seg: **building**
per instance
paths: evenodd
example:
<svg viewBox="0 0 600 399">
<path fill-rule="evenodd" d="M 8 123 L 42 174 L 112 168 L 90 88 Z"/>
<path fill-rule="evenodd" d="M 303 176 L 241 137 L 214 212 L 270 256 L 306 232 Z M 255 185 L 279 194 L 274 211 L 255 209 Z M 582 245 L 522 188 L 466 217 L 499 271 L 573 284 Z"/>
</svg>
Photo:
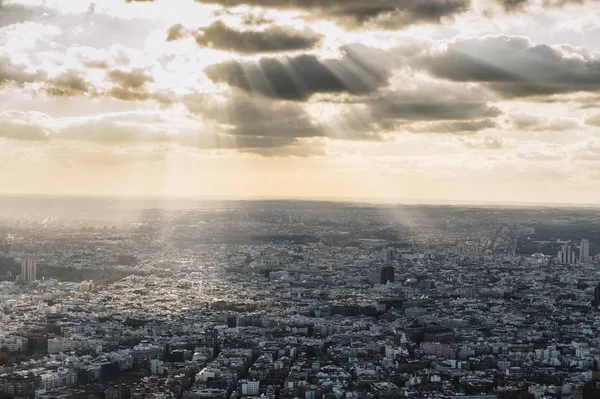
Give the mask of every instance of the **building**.
<svg viewBox="0 0 600 399">
<path fill-rule="evenodd" d="M 571 244 L 566 244 L 561 247 L 561 249 L 557 255 L 558 260 L 559 264 L 575 264 L 576 260 L 575 251 L 573 251 L 573 248 Z"/>
<path fill-rule="evenodd" d="M 396 250 L 393 248 L 384 247 L 383 250 L 383 259 L 385 262 L 389 262 L 395 260 L 396 260 L 397 254 L 396 255 Z"/>
<path fill-rule="evenodd" d="M 599 305 L 600 307 L 600 283 L 598 283 L 595 288 L 594 293 L 594 298 L 592 301 L 592 306 L 598 307 Z"/>
<path fill-rule="evenodd" d="M 48 390 L 54 389 L 62 387 L 69 387 L 78 384 L 78 373 L 72 370 L 62 369 L 57 371 L 49 371 L 44 373 L 40 375 L 41 380 L 38 385 L 40 388 Z"/>
<path fill-rule="evenodd" d="M 212 359 L 214 359 L 220 354 L 219 337 L 218 330 L 214 328 L 211 329 L 207 330 L 205 333 L 205 346 L 211 348 L 212 348 Z"/>
<path fill-rule="evenodd" d="M 122 384 L 118 385 L 114 385 L 107 388 L 105 392 L 105 399 L 119 399 L 128 398 L 130 395 L 130 387 L 126 384 Z"/>
<path fill-rule="evenodd" d="M 21 272 L 20 281 L 27 282 L 33 281 L 37 279 L 36 274 L 36 260 L 28 258 L 21 261 Z"/>
<path fill-rule="evenodd" d="M 261 382 L 257 381 L 242 380 L 241 382 L 240 380 L 241 387 L 241 391 L 243 396 L 257 396 L 259 395 L 260 387 L 260 383 Z"/>
<path fill-rule="evenodd" d="M 586 239 L 582 239 L 580 243 L 580 247 L 579 254 L 580 262 L 588 262 L 590 261 L 589 248 L 589 241 Z"/>
<path fill-rule="evenodd" d="M 34 398 L 36 390 L 42 378 L 31 373 L 16 373 L 12 374 L 0 375 L 0 393 L 8 394 L 11 397 L 19 397 Z"/>
<path fill-rule="evenodd" d="M 386 284 L 389 282 L 394 282 L 394 267 L 390 265 L 385 265 L 381 268 L 380 279 L 380 283 L 382 284 Z"/>
</svg>

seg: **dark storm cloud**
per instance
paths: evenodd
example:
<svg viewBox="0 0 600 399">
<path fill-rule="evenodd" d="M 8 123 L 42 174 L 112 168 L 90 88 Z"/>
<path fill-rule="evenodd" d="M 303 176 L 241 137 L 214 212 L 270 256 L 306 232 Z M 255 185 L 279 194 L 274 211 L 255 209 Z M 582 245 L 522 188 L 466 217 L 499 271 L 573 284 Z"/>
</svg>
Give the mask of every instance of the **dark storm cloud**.
<svg viewBox="0 0 600 399">
<path fill-rule="evenodd" d="M 533 45 L 527 38 L 508 36 L 488 36 L 483 38 L 458 39 L 448 44 L 445 50 L 415 57 L 412 64 L 416 67 L 425 69 L 437 77 L 460 82 L 480 82 L 497 92 L 507 97 L 525 97 L 568 93 L 582 91 L 600 91 L 600 59 L 595 55 L 578 48 L 563 45 L 556 47 L 544 45 Z"/>
<path fill-rule="evenodd" d="M 249 93 L 263 95 L 269 97 L 291 100 L 306 100 L 316 93 L 338 93 L 365 94 L 370 93 L 383 86 L 387 85 L 390 74 L 390 58 L 385 52 L 361 45 L 351 45 L 344 48 L 346 55 L 340 59 L 320 59 L 313 55 L 301 55 L 293 57 L 271 58 L 263 58 L 256 62 L 242 62 L 234 61 L 210 66 L 205 71 L 208 77 L 215 82 L 222 82 L 239 88 Z"/>
<path fill-rule="evenodd" d="M 349 25 L 362 25 L 368 23 L 381 23 L 382 27 L 397 28 L 425 22 L 438 23 L 442 18 L 455 15 L 470 9 L 470 0 L 381 0 L 377 1 L 361 0 L 323 0 L 319 1 L 313 0 L 195 0 L 201 3 L 210 4 L 219 4 L 229 8 L 242 5 L 259 6 L 267 8 L 290 10 L 302 10 L 310 13 L 317 18 L 333 18 Z"/>
<path fill-rule="evenodd" d="M 205 28 L 197 31 L 194 36 L 198 45 L 205 47 L 209 47 L 242 53 L 259 53 L 289 51 L 307 49 L 314 47 L 323 37 L 310 30 L 300 31 L 282 27 L 275 26 L 271 26 L 264 30 L 258 31 L 241 31 L 233 29 L 220 21 L 218 21 Z"/>
</svg>

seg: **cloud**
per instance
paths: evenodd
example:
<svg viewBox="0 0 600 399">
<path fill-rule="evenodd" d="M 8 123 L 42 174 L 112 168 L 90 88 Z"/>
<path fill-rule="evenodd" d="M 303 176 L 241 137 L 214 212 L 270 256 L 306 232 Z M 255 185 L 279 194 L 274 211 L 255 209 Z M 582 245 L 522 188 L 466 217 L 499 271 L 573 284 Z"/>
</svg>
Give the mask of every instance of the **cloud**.
<svg viewBox="0 0 600 399">
<path fill-rule="evenodd" d="M 181 24 L 175 24 L 168 29 L 167 36 L 167 41 L 173 41 L 178 40 L 185 37 L 189 34 L 188 30 Z"/>
<path fill-rule="evenodd" d="M 463 142 L 467 148 L 475 149 L 494 150 L 499 150 L 505 148 L 507 145 L 505 141 L 500 137 L 492 136 L 488 135 L 483 137 L 471 138 L 467 140 L 463 140 Z"/>
<path fill-rule="evenodd" d="M 522 113 L 517 113 L 510 115 L 510 119 L 514 127 L 520 130 L 533 131 L 559 131 L 575 129 L 581 126 L 577 119 L 570 118 L 554 117 L 540 116 Z"/>
<path fill-rule="evenodd" d="M 67 53 L 72 56 L 86 68 L 91 69 L 106 69 L 126 66 L 131 62 L 130 58 L 131 50 L 119 44 L 115 44 L 106 49 L 99 49 L 83 46 L 73 46 L 69 48 Z"/>
<path fill-rule="evenodd" d="M 130 71 L 116 70 L 111 70 L 107 75 L 108 79 L 124 88 L 131 89 L 142 89 L 147 82 L 152 82 L 155 80 L 153 78 L 145 73 L 144 69 L 139 68 L 135 68 Z"/>
<path fill-rule="evenodd" d="M 577 160 L 590 161 L 600 161 L 600 139 L 595 137 L 579 142 L 572 146 L 572 157 Z"/>
<path fill-rule="evenodd" d="M 162 125 L 160 120 L 153 114 L 111 114 L 89 118 L 76 118 L 65 120 L 56 134 L 56 139 L 94 142 L 107 144 L 130 143 L 168 143 L 170 140 Z M 138 116 L 135 118 L 127 118 L 130 116 Z"/>
<path fill-rule="evenodd" d="M 541 161 L 545 162 L 550 161 L 558 161 L 566 157 L 566 152 L 561 148 L 554 146 L 545 145 L 542 143 L 535 143 L 528 146 L 517 153 L 516 157 L 520 159 L 532 161 Z"/>
<path fill-rule="evenodd" d="M 118 99 L 126 101 L 145 100 L 152 98 L 151 94 L 146 87 L 146 83 L 154 82 L 153 77 L 147 74 L 145 70 L 141 68 L 135 68 L 129 71 L 117 70 L 112 70 L 107 73 L 107 78 L 115 84 L 108 94 Z"/>
<path fill-rule="evenodd" d="M 88 95 L 99 96 L 108 96 L 127 101 L 144 100 L 152 99 L 164 104 L 170 104 L 175 100 L 175 96 L 169 91 L 155 92 L 147 88 L 145 84 L 154 82 L 154 78 L 142 68 L 135 68 L 128 70 L 114 69 L 107 72 L 106 79 L 114 84 L 109 90 L 95 86 L 86 80 L 88 73 L 86 67 L 90 68 L 87 50 L 76 48 L 72 55 L 82 63 L 81 69 L 68 69 L 55 76 L 50 76 L 45 70 L 33 68 L 27 65 L 13 62 L 10 56 L 0 53 L 0 86 L 10 84 L 20 87 L 32 83 L 36 83 L 35 92 L 44 92 L 51 96 L 72 97 Z M 123 55 L 120 45 L 108 52 L 118 59 Z M 101 65 L 93 64 L 94 67 L 101 68 L 109 66 L 108 60 L 105 64 L 103 58 L 95 58 Z"/>
<path fill-rule="evenodd" d="M 220 21 L 216 21 L 207 27 L 196 31 L 194 35 L 197 44 L 203 47 L 209 47 L 221 50 L 232 51 L 245 54 L 290 51 L 309 49 L 315 46 L 323 37 L 310 30 L 299 31 L 289 28 L 277 26 L 270 26 L 262 31 L 238 30 L 233 29 Z M 183 32 L 181 28 L 176 28 L 172 27 L 169 31 L 169 38 L 181 36 Z"/>
<path fill-rule="evenodd" d="M 241 20 L 241 23 L 245 25 L 261 25 L 270 24 L 274 22 L 273 19 L 269 18 L 265 13 L 244 13 Z"/>
<path fill-rule="evenodd" d="M 206 114 L 212 118 L 206 124 L 183 118 L 175 121 L 164 118 L 161 114 L 153 111 L 144 112 L 140 111 L 104 114 L 91 117 L 63 118 L 52 118 L 44 114 L 33 112 L 8 111 L 0 113 L 0 138 L 24 141 L 39 141 L 61 143 L 80 143 L 81 145 L 110 146 L 110 151 L 104 148 L 105 152 L 120 151 L 127 146 L 164 145 L 176 145 L 205 150 L 214 150 L 219 149 L 255 153 L 268 156 L 281 156 L 285 155 L 304 156 L 321 154 L 322 150 L 318 144 L 304 139 L 323 137 L 322 133 L 312 123 L 309 117 L 295 104 L 277 104 L 272 112 L 260 112 L 259 108 L 260 104 L 238 101 L 229 114 L 220 114 L 224 108 L 212 108 Z"/>
<path fill-rule="evenodd" d="M 47 140 L 51 134 L 51 130 L 46 127 L 44 121 L 46 118 L 43 114 L 35 113 L 28 113 L 17 111 L 8 111 L 4 112 L 0 112 L 0 138 L 6 138 L 18 140 L 33 141 Z"/>
<path fill-rule="evenodd" d="M 403 96 L 390 93 L 389 95 L 377 99 L 370 104 L 371 110 L 373 115 L 376 120 L 387 121 L 393 120 L 416 121 L 455 120 L 468 120 L 479 117 L 493 117 L 500 114 L 499 110 L 482 102 L 471 102 L 419 101 L 419 99 L 407 98 Z"/>
<path fill-rule="evenodd" d="M 265 98 L 251 98 L 244 94 L 240 93 L 230 97 L 223 102 L 206 101 L 205 97 L 197 95 L 187 96 L 184 101 L 191 112 L 198 114 L 220 127 L 226 133 L 235 137 L 244 147 L 250 145 L 274 145 L 286 143 L 291 144 L 301 138 L 314 137 L 323 137 L 325 134 L 323 130 L 298 103 L 287 101 L 276 101 Z"/>
<path fill-rule="evenodd" d="M 96 11 L 96 7 L 90 7 L 86 12 L 66 12 L 53 8 L 56 4 L 51 5 L 41 1 L 39 5 L 24 5 L 11 2 L 4 4 L 0 3 L 0 27 L 27 22 L 33 22 L 48 26 L 58 27 L 60 32 L 54 41 L 63 45 L 70 45 L 77 44 L 97 48 L 105 48 L 115 43 L 119 43 L 125 46 L 135 48 L 142 48 L 149 33 L 156 28 L 156 21 L 145 18 L 120 18 Z"/>
<path fill-rule="evenodd" d="M 511 11 L 522 10 L 529 2 L 529 0 L 498 0 L 498 1 L 503 8 L 507 11 Z"/>
<path fill-rule="evenodd" d="M 506 97 L 525 97 L 569 93 L 581 91 L 598 91 L 600 87 L 600 60 L 598 56 L 583 49 L 564 45 L 560 46 L 534 45 L 529 39 L 522 37 L 501 35 L 478 38 L 459 38 L 448 43 L 446 48 L 432 51 L 426 55 L 420 55 L 413 60 L 415 67 L 424 68 L 437 77 L 462 82 L 479 82 Z"/>
<path fill-rule="evenodd" d="M 0 27 L 8 26 L 14 24 L 25 22 L 42 16 L 50 12 L 50 10 L 43 6 L 32 7 L 20 4 L 12 3 L 6 3 L 0 0 Z"/>
<path fill-rule="evenodd" d="M 408 130 L 415 133 L 452 133 L 456 134 L 463 133 L 475 133 L 490 128 L 497 127 L 497 122 L 493 119 L 487 118 L 485 119 L 463 121 L 447 121 L 423 124 L 416 126 L 410 126 Z"/>
<path fill-rule="evenodd" d="M 600 127 L 600 114 L 598 113 L 590 116 L 585 120 L 585 124 L 592 126 L 595 126 Z"/>
<path fill-rule="evenodd" d="M 419 23 L 439 23 L 444 17 L 450 17 L 468 10 L 470 6 L 470 0 L 382 0 L 378 1 L 360 0 L 323 0 L 319 1 L 309 0 L 195 0 L 201 3 L 208 4 L 218 4 L 228 7 L 234 7 L 242 5 L 258 6 L 283 10 L 298 10 L 309 12 L 314 18 L 332 18 L 345 25 L 355 27 L 368 24 L 375 25 L 385 28 L 400 28 Z"/>
<path fill-rule="evenodd" d="M 338 93 L 365 94 L 370 93 L 383 86 L 387 85 L 390 74 L 390 56 L 386 52 L 362 45 L 349 45 L 344 47 L 345 55 L 340 59 L 320 59 L 313 55 L 306 54 L 292 57 L 270 58 L 262 58 L 257 62 L 232 61 L 210 66 L 205 70 L 208 77 L 215 82 L 222 82 L 239 88 L 249 93 L 270 97 L 291 100 L 305 100 L 317 93 Z"/>
<path fill-rule="evenodd" d="M 522 11 L 528 6 L 535 3 L 530 0 L 497 0 L 504 10 L 510 12 Z M 568 4 L 576 4 L 580 5 L 585 4 L 587 0 L 543 0 L 542 5 L 547 8 L 556 7 L 562 7 Z"/>
<path fill-rule="evenodd" d="M 472 132 L 495 126 L 493 119 L 501 114 L 499 109 L 488 104 L 485 92 L 459 84 L 441 81 L 430 81 L 423 79 L 414 78 L 412 86 L 402 86 L 381 91 L 379 95 L 367 102 L 368 107 L 372 120 L 383 129 L 392 131 L 404 128 L 417 132 L 444 132 L 449 133 Z M 414 125 L 415 122 L 430 122 L 427 124 L 420 124 Z"/>
<path fill-rule="evenodd" d="M 318 137 L 324 135 L 323 131 L 300 106 L 287 102 L 253 101 L 251 99 L 238 97 L 229 102 L 226 106 L 228 111 L 226 119 L 219 121 L 228 123 L 234 127 L 231 133 L 237 136 L 250 136 L 275 137 L 293 139 L 305 137 Z"/>
<path fill-rule="evenodd" d="M 189 110 L 214 124 L 218 130 L 235 139 L 235 144 L 240 150 L 254 152 L 269 156 L 282 155 L 317 155 L 323 152 L 322 145 L 325 139 L 346 140 L 378 141 L 382 139 L 375 124 L 362 117 L 357 117 L 357 111 L 339 118 L 334 117 L 325 121 L 317 119 L 300 103 L 293 101 L 284 101 L 262 97 L 250 96 L 245 93 L 237 91 L 223 102 L 214 102 L 202 95 L 191 95 L 186 97 L 184 101 Z"/>
<path fill-rule="evenodd" d="M 47 74 L 43 71 L 39 70 L 35 71 L 30 71 L 26 65 L 14 63 L 9 55 L 3 54 L 0 53 L 0 85 L 8 83 L 13 83 L 19 86 L 28 83 L 43 81 L 47 79 Z"/>
<path fill-rule="evenodd" d="M 76 96 L 85 94 L 91 91 L 91 87 L 77 71 L 71 70 L 63 73 L 52 79 L 46 89 L 47 93 L 54 96 Z"/>
</svg>

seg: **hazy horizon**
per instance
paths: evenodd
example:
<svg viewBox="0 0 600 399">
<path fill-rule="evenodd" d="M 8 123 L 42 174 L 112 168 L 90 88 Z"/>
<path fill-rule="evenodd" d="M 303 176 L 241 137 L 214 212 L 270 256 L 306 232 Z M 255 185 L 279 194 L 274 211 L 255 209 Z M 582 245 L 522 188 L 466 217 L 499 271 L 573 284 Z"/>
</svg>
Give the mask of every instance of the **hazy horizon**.
<svg viewBox="0 0 600 399">
<path fill-rule="evenodd" d="M 532 207 L 549 208 L 600 208 L 600 203 L 571 203 L 549 202 L 483 201 L 478 201 L 443 199 L 391 198 L 345 197 L 290 197 L 226 196 L 164 196 L 142 195 L 119 196 L 113 195 L 84 195 L 62 194 L 26 194 L 0 193 L 0 200 L 21 198 L 47 200 L 94 200 L 120 202 L 156 202 L 164 204 L 183 202 L 212 202 L 216 201 L 229 202 L 275 202 L 279 201 L 290 202 L 313 202 L 391 206 L 397 205 L 420 206 L 461 206 L 511 208 L 518 207 L 528 208 Z"/>
</svg>

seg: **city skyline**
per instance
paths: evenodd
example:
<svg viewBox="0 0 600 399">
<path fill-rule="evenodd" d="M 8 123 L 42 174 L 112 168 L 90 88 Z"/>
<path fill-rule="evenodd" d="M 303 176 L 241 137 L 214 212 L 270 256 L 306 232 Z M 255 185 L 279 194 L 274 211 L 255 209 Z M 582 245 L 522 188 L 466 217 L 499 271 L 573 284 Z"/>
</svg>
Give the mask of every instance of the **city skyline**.
<svg viewBox="0 0 600 399">
<path fill-rule="evenodd" d="M 175 8 L 165 1 L 98 0 L 93 2 L 4 0 L 0 6 L 0 193 L 93 196 L 224 197 L 261 198 L 366 198 L 389 201 L 398 199 L 461 202 L 597 204 L 600 174 L 599 95 L 600 44 L 597 17 L 600 5 L 592 1 L 518 1 L 484 0 L 386 1 L 376 7 L 365 1 L 287 2 L 260 0 L 218 0 L 180 1 Z"/>
</svg>

